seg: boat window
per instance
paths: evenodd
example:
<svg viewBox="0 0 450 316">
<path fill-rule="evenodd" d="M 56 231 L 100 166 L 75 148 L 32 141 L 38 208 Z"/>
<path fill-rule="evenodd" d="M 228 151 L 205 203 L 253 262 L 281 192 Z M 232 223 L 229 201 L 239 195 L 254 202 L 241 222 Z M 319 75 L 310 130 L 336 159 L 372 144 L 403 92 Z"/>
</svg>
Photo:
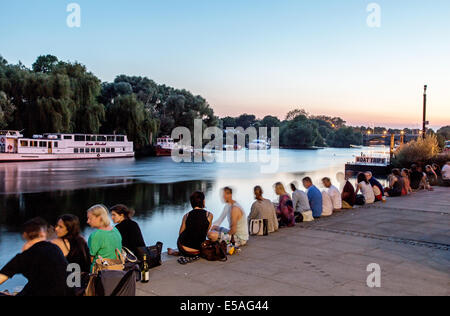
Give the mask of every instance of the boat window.
<svg viewBox="0 0 450 316">
<path fill-rule="evenodd" d="M 102 142 L 106 141 L 106 137 L 104 136 L 97 136 L 97 141 L 101 141 Z"/>
<path fill-rule="evenodd" d="M 115 148 L 111 148 L 111 153 L 114 153 L 115 152 Z"/>
<path fill-rule="evenodd" d="M 23 147 L 28 147 L 28 141 L 20 141 L 20 146 Z"/>
<path fill-rule="evenodd" d="M 54 142 L 54 147 L 57 148 L 58 148 L 58 142 Z"/>
<path fill-rule="evenodd" d="M 123 147 L 123 151 L 126 151 L 126 149 L 127 148 Z"/>
<path fill-rule="evenodd" d="M 64 138 L 64 140 L 72 140 L 72 136 L 71 135 L 69 136 L 70 135 L 65 135 Z"/>
<path fill-rule="evenodd" d="M 80 142 L 83 141 L 83 143 L 86 139 L 86 136 L 84 135 L 75 135 L 75 140 L 76 142 Z"/>
<path fill-rule="evenodd" d="M 124 136 L 117 136 L 116 139 L 116 141 L 121 142 L 125 141 L 124 140 Z"/>
<path fill-rule="evenodd" d="M 99 153 L 100 153 L 100 148 L 96 148 L 96 152 Z"/>
<path fill-rule="evenodd" d="M 78 148 L 74 148 L 74 153 L 79 153 L 79 149 Z"/>
<path fill-rule="evenodd" d="M 113 136 L 107 136 L 107 141 L 110 142 L 114 142 L 115 141 L 115 137 Z"/>
<path fill-rule="evenodd" d="M 111 149 L 110 148 L 106 148 L 106 152 L 109 153 L 111 152 Z"/>
<path fill-rule="evenodd" d="M 44 148 L 48 147 L 47 146 L 47 142 L 45 142 L 41 141 L 40 143 L 39 141 L 39 147 Z"/>
<path fill-rule="evenodd" d="M 103 147 L 101 150 L 102 153 L 105 153 L 106 151 L 105 147 L 104 149 Z"/>
<path fill-rule="evenodd" d="M 91 153 L 95 153 L 95 148 L 91 148 L 90 151 Z"/>
<path fill-rule="evenodd" d="M 80 148 L 79 151 L 80 153 L 84 153 L 84 148 Z"/>
<path fill-rule="evenodd" d="M 38 147 L 38 143 L 39 142 L 35 141 L 30 142 L 33 144 L 30 146 L 34 147 Z"/>
</svg>

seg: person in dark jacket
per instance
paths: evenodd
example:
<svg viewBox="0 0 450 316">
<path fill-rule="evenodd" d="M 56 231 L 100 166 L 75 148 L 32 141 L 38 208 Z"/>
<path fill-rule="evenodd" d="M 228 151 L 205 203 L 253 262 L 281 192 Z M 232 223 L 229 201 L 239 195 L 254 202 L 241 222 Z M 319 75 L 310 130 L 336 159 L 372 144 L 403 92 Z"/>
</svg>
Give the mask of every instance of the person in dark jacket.
<svg viewBox="0 0 450 316">
<path fill-rule="evenodd" d="M 132 220 L 132 218 L 134 215 L 134 210 L 130 209 L 125 205 L 119 204 L 120 205 L 113 206 L 110 211 L 111 213 L 111 217 L 122 237 L 122 246 L 127 248 L 131 251 L 136 255 L 138 252 L 138 248 L 146 246 L 139 224 Z"/>
<path fill-rule="evenodd" d="M 67 287 L 67 269 L 68 263 L 60 248 L 54 244 L 47 241 L 47 233 L 48 225 L 44 220 L 37 218 L 24 223 L 23 236 L 26 242 L 22 249 L 22 252 L 14 257 L 8 264 L 0 270 L 0 285 L 17 274 L 22 274 L 27 278 L 28 282 L 18 296 L 36 296 L 40 297 L 47 296 L 68 296 L 74 293 Z"/>
<path fill-rule="evenodd" d="M 375 193 L 377 202 L 378 201 L 381 201 L 383 196 L 384 196 L 384 189 L 381 183 L 375 178 L 373 176 L 372 172 L 369 171 L 365 172 L 365 175 L 372 187 L 375 187 L 380 191 L 379 194 L 377 194 L 378 192 Z M 374 189 L 375 192 L 375 188 Z"/>
</svg>

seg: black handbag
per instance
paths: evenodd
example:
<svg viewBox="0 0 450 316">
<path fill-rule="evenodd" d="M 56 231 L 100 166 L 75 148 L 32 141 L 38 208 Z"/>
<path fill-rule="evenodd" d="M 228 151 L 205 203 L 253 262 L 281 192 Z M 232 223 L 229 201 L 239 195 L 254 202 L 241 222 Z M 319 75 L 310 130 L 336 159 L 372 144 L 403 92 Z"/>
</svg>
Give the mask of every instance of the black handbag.
<svg viewBox="0 0 450 316">
<path fill-rule="evenodd" d="M 162 265 L 162 261 L 161 256 L 163 247 L 163 243 L 159 242 L 156 245 L 148 247 L 141 247 L 137 248 L 137 254 L 136 254 L 141 263 L 143 262 L 143 258 L 145 254 L 147 259 L 148 260 L 146 260 L 150 269 L 157 267 Z"/>
<path fill-rule="evenodd" d="M 356 196 L 355 205 L 364 206 L 366 202 L 365 199 L 364 195 L 359 194 L 357 195 Z"/>
</svg>

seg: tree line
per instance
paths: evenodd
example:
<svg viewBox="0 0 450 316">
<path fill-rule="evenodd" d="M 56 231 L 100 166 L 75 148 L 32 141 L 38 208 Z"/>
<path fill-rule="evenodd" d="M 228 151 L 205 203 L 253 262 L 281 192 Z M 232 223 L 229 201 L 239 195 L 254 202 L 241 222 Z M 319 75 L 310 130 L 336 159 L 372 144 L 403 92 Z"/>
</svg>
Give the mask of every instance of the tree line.
<svg viewBox="0 0 450 316">
<path fill-rule="evenodd" d="M 245 129 L 251 126 L 258 128 L 263 127 L 268 127 L 268 137 L 271 137 L 270 132 L 272 127 L 278 127 L 280 131 L 280 146 L 287 148 L 293 148 L 298 149 L 316 147 L 326 147 L 324 146 L 347 148 L 351 145 L 361 145 L 363 140 L 361 133 L 357 132 L 351 127 L 345 126 L 346 122 L 341 118 L 322 115 L 318 116 L 311 115 L 303 109 L 296 109 L 288 113 L 283 121 L 274 116 L 267 116 L 260 120 L 254 115 L 248 114 L 244 114 L 238 117 L 225 117 L 220 120 L 220 124 L 222 128 L 233 127 L 241 127 Z"/>
<path fill-rule="evenodd" d="M 103 82 L 78 62 L 65 62 L 52 55 L 38 56 L 30 70 L 21 63 L 10 64 L 0 56 L 0 128 L 5 129 L 21 130 L 28 136 L 45 132 L 58 133 L 126 134 L 135 144 L 137 151 L 151 144 L 157 135 L 170 135 L 173 128 L 180 126 L 193 127 L 194 119 L 202 119 L 205 125 L 216 126 L 219 122 L 213 110 L 205 99 L 186 90 L 181 90 L 156 83 L 146 77 L 132 77 L 124 75 L 117 76 L 113 82 Z"/>
</svg>

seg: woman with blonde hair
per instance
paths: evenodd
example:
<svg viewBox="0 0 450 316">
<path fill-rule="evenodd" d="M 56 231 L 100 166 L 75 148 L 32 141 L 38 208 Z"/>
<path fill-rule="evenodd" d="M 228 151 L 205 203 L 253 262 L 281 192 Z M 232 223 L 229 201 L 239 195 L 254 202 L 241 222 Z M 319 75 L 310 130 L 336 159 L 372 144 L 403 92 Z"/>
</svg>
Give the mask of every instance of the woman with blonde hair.
<svg viewBox="0 0 450 316">
<path fill-rule="evenodd" d="M 108 215 L 109 213 L 107 208 L 103 205 L 95 205 L 87 211 L 88 223 L 92 228 L 97 229 L 89 236 L 88 244 L 90 251 L 91 259 L 94 264 L 99 257 L 106 259 L 117 259 L 116 250 L 121 251 L 122 247 L 122 238 L 119 231 L 111 226 L 111 222 Z M 91 268 L 92 270 L 93 264 Z"/>
<path fill-rule="evenodd" d="M 280 227 L 291 227 L 295 226 L 295 213 L 292 200 L 290 196 L 286 191 L 284 186 L 280 181 L 274 185 L 275 192 L 279 197 L 279 204 L 277 208 L 277 215 L 280 219 Z"/>
</svg>

